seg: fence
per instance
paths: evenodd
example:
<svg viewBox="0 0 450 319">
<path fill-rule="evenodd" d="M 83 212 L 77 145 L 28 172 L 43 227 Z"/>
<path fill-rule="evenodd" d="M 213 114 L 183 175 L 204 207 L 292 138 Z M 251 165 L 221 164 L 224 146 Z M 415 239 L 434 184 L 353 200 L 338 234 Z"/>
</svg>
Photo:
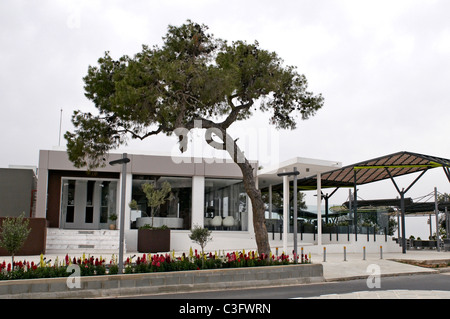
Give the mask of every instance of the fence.
<svg viewBox="0 0 450 319">
<path fill-rule="evenodd" d="M 327 240 L 330 244 L 334 241 L 337 243 L 342 243 L 345 239 L 349 242 L 351 241 L 366 240 L 367 242 L 380 240 L 388 241 L 387 227 L 378 230 L 378 232 L 376 227 L 357 227 L 356 232 L 354 226 L 324 226 L 322 229 L 322 240 Z M 311 241 L 310 237 L 312 236 L 312 240 L 316 242 L 317 232 L 317 228 L 312 225 L 299 225 L 298 232 L 301 241 L 306 240 Z M 271 232 L 272 240 L 276 240 L 277 239 L 282 240 L 283 234 L 283 229 L 281 224 L 278 225 L 272 224 L 268 232 Z M 293 233 L 292 228 L 290 233 Z"/>
</svg>

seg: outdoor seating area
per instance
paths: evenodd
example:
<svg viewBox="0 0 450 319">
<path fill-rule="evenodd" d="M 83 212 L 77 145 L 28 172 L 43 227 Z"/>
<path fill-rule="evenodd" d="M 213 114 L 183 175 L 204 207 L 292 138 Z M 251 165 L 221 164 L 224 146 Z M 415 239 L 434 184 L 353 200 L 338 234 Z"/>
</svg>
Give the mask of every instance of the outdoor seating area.
<svg viewBox="0 0 450 319">
<path fill-rule="evenodd" d="M 239 223 L 238 222 L 233 216 L 228 216 L 224 217 L 218 216 L 216 216 L 212 218 L 205 218 L 204 222 L 204 226 L 209 229 L 216 230 L 238 230 Z"/>
</svg>

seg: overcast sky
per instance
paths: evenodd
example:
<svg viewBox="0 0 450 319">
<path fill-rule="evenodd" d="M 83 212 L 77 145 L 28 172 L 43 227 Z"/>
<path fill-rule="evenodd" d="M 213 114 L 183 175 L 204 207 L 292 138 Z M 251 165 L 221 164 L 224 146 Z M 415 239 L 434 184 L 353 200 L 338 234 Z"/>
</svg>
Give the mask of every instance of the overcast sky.
<svg viewBox="0 0 450 319">
<path fill-rule="evenodd" d="M 404 150 L 450 158 L 449 128 L 450 84 L 450 0 L 424 0 L 366 1 L 358 0 L 234 1 L 179 0 L 175 1 L 36 1 L 2 0 L 0 4 L 0 150 L 0 167 L 15 165 L 38 165 L 38 154 L 40 149 L 51 149 L 59 143 L 60 110 L 63 109 L 62 132 L 73 129 L 70 119 L 74 110 L 95 111 L 92 103 L 85 98 L 82 79 L 89 65 L 93 65 L 108 50 L 115 59 L 127 53 L 131 56 L 140 51 L 142 44 L 160 44 L 169 24 L 180 25 L 188 19 L 208 25 L 214 36 L 230 41 L 237 40 L 258 41 L 262 48 L 277 52 L 287 65 L 294 65 L 309 79 L 309 88 L 325 97 L 325 104 L 315 117 L 300 123 L 296 130 L 279 132 L 279 149 L 269 154 L 256 155 L 263 163 L 266 157 L 274 157 L 282 161 L 296 156 L 338 161 L 345 165 Z M 414 197 L 431 192 L 436 185 L 441 192 L 448 192 L 449 184 L 443 171 L 426 173 L 423 182 L 411 189 L 409 196 Z M 155 138 L 144 143 L 130 145 L 135 149 L 170 152 L 174 145 L 163 138 Z M 360 196 L 368 198 L 396 197 L 397 193 L 390 182 L 377 185 L 376 191 L 361 191 Z M 235 124 L 235 131 L 244 128 L 267 132 L 267 116 L 257 116 L 252 122 Z M 336 202 L 346 198 L 346 190 L 336 195 Z M 400 187 L 408 187 L 406 180 Z"/>
</svg>

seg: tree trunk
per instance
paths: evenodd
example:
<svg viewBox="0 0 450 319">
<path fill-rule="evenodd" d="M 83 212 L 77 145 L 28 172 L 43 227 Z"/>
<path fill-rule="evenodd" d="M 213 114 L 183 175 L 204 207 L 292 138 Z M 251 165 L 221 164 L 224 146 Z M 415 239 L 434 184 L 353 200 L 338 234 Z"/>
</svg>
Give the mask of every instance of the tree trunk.
<svg viewBox="0 0 450 319">
<path fill-rule="evenodd" d="M 245 157 L 244 153 L 239 148 L 235 140 L 227 133 L 225 128 L 211 121 L 203 119 L 199 119 L 187 124 L 185 129 L 175 132 L 180 137 L 180 149 L 182 152 L 186 150 L 187 143 L 186 132 L 193 128 L 202 128 L 206 129 L 205 138 L 206 143 L 217 150 L 226 150 L 234 161 L 239 167 L 242 173 L 245 190 L 251 201 L 252 207 L 254 232 L 259 255 L 263 253 L 268 256 L 270 252 L 270 247 L 265 220 L 265 208 L 261 193 L 256 184 L 254 173 L 254 169 Z M 217 135 L 221 142 L 213 140 L 213 134 Z"/>
<path fill-rule="evenodd" d="M 241 151 L 236 142 L 224 129 L 220 129 L 220 132 L 212 130 L 207 130 L 205 137 L 206 140 L 209 145 L 217 149 L 225 149 L 230 155 L 233 160 L 240 168 L 243 176 L 244 188 L 252 203 L 253 223 L 255 233 L 255 237 L 259 255 L 263 253 L 268 256 L 270 252 L 270 247 L 265 220 L 265 208 L 261 193 L 256 184 L 254 173 L 254 169 L 245 157 L 244 153 Z M 212 139 L 212 133 L 215 133 L 222 139 L 223 143 L 218 143 Z"/>
<path fill-rule="evenodd" d="M 256 187 L 256 183 L 255 178 L 253 172 L 253 168 L 247 160 L 243 163 L 236 163 L 240 168 L 242 172 L 243 176 L 244 185 L 246 192 L 250 199 L 252 204 L 253 222 L 257 247 L 259 254 L 263 253 L 268 257 L 270 252 L 270 247 L 266 225 L 265 218 L 265 208 L 263 200 L 261 194 L 260 190 Z"/>
</svg>

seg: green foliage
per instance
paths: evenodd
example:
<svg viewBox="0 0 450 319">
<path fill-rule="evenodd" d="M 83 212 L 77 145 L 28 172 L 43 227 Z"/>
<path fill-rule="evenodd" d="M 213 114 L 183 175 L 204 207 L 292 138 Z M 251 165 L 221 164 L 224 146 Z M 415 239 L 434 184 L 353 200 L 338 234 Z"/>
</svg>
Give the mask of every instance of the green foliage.
<svg viewBox="0 0 450 319">
<path fill-rule="evenodd" d="M 202 250 L 202 255 L 205 247 L 208 242 L 208 241 L 212 240 L 211 235 L 211 231 L 210 231 L 206 228 L 204 228 L 200 226 L 195 226 L 193 227 L 195 228 L 191 229 L 191 233 L 189 236 L 190 239 L 196 243 L 199 244 Z"/>
<path fill-rule="evenodd" d="M 154 224 L 153 217 L 154 219 L 155 210 L 160 208 L 159 207 L 167 201 L 172 201 L 173 197 L 171 193 L 171 186 L 169 182 L 165 181 L 161 184 L 161 188 L 158 188 L 155 183 L 146 183 L 142 184 L 142 189 L 147 199 L 147 204 L 151 209 L 152 224 L 151 226 L 152 228 Z M 129 204 L 130 208 L 137 209 L 138 206 L 135 200 L 131 200 L 133 201 Z"/>
<path fill-rule="evenodd" d="M 171 186 L 169 182 L 165 181 L 164 183 L 163 181 L 161 188 L 157 188 L 157 186 L 153 183 L 145 183 L 142 185 L 142 189 L 146 196 L 148 202 L 148 206 L 154 209 L 165 203 L 166 201 L 171 199 L 172 198 L 168 195 L 171 193 Z"/>
<path fill-rule="evenodd" d="M 230 44 L 208 33 L 208 27 L 188 20 L 185 24 L 178 26 L 169 26 L 162 46 L 143 46 L 141 51 L 133 57 L 124 56 L 115 61 L 107 51 L 98 61 L 98 66 L 89 66 L 87 74 L 84 78 L 86 97 L 93 102 L 98 111 L 98 115 L 75 111 L 72 120 L 75 127 L 75 133 L 67 132 L 65 136 L 70 160 L 78 167 L 87 166 L 93 168 L 104 165 L 104 157 L 107 152 L 125 143 L 129 137 L 143 139 L 159 133 L 172 134 L 175 129 L 183 127 L 189 130 L 194 127 L 194 120 L 202 120 L 204 126 L 214 127 L 225 131 L 232 123 L 249 118 L 257 110 L 271 113 L 270 123 L 278 128 L 291 129 L 296 127 L 299 119 L 305 120 L 316 113 L 323 105 L 322 95 L 315 95 L 307 90 L 307 81 L 304 75 L 299 74 L 294 66 L 283 66 L 283 61 L 276 53 L 261 49 L 258 42 L 250 44 L 243 41 L 235 41 Z"/>
<path fill-rule="evenodd" d="M 4 248 L 11 254 L 13 263 L 14 263 L 14 255 L 21 249 L 27 238 L 31 230 L 29 227 L 29 220 L 24 219 L 24 212 L 18 217 L 9 217 L 3 220 L 0 230 L 0 246 Z"/>
<path fill-rule="evenodd" d="M 154 227 L 149 224 L 146 224 L 138 228 L 141 229 L 149 229 L 160 230 L 164 230 L 169 229 L 167 225 L 163 225 L 159 227 Z"/>
<path fill-rule="evenodd" d="M 392 236 L 396 230 L 398 225 L 398 224 L 395 218 L 391 216 L 389 216 L 388 223 L 388 235 Z"/>
</svg>

